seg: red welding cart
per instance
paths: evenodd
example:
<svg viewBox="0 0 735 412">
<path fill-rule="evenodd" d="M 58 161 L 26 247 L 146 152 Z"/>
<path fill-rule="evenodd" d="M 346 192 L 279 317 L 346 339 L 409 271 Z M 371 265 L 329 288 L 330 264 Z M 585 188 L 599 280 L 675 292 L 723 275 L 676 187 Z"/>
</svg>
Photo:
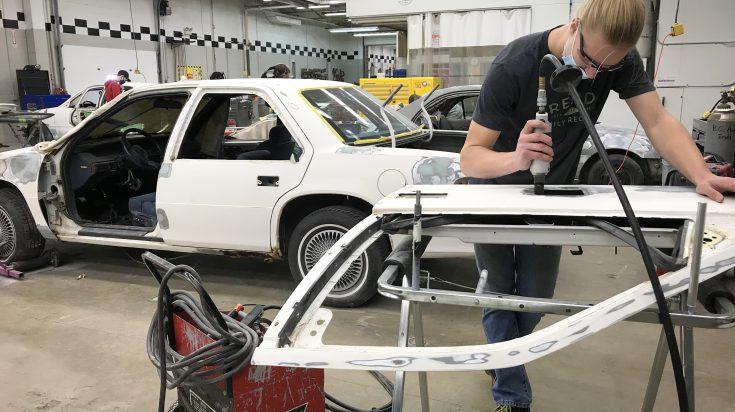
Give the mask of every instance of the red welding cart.
<svg viewBox="0 0 735 412">
<path fill-rule="evenodd" d="M 312 369 L 247 365 L 230 377 L 219 382 L 201 384 L 194 386 L 181 385 L 177 388 L 179 401 L 175 411 L 198 412 L 261 412 L 288 412 L 292 411 L 311 412 L 321 412 L 325 411 L 324 373 L 323 369 Z M 171 349 L 180 355 L 185 357 L 215 341 L 197 325 L 186 311 L 172 308 L 171 293 L 167 286 L 163 290 L 162 304 L 165 309 L 164 316 L 172 321 L 165 321 L 166 339 Z M 161 283 L 163 278 L 160 274 L 172 271 L 174 265 L 150 253 L 144 253 L 143 258 L 146 265 L 156 279 Z M 206 305 L 223 326 L 224 321 L 206 292 L 200 292 Z M 234 311 L 223 316 L 236 318 L 247 313 Z M 246 316 L 242 323 L 249 324 Z M 203 367 L 204 372 L 212 367 Z M 224 346 L 215 346 L 212 348 L 224 348 Z"/>
<path fill-rule="evenodd" d="M 229 379 L 218 384 L 212 384 L 191 389 L 179 387 L 178 396 L 185 399 L 180 405 L 188 404 L 191 410 L 198 412 L 231 411 L 235 412 L 256 411 L 288 411 L 321 412 L 325 411 L 324 384 L 324 371 L 320 369 L 309 369 L 250 365 Z M 203 346 L 213 341 L 195 325 L 191 323 L 186 312 L 175 312 L 173 318 L 173 330 L 176 349 L 181 355 L 188 355 Z"/>
</svg>

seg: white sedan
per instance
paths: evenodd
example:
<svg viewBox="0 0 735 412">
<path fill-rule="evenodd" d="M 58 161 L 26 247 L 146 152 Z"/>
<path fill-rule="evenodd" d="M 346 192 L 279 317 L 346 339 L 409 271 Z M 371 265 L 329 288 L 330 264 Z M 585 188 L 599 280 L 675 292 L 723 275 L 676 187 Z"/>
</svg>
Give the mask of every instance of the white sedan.
<svg viewBox="0 0 735 412">
<path fill-rule="evenodd" d="M 0 153 L 0 262 L 28 260 L 42 253 L 45 239 L 133 248 L 206 253 L 257 253 L 288 259 L 293 278 L 300 280 L 341 236 L 370 213 L 373 205 L 386 195 L 408 184 L 451 183 L 461 177 L 457 154 L 415 148 L 431 149 L 430 134 L 391 108 L 382 112 L 381 103 L 352 84 L 312 80 L 236 79 L 137 87 L 99 109 L 59 139 L 23 149 Z M 376 293 L 376 282 L 391 245 L 386 236 L 363 252 L 330 293 L 329 304 L 345 306 L 361 305 Z"/>
</svg>

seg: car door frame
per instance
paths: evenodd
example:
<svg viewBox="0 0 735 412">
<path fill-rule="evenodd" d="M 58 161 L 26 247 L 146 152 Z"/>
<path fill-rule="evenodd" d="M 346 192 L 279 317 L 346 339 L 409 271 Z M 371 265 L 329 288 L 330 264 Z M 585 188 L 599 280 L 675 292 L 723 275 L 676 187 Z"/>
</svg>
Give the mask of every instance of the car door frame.
<svg viewBox="0 0 735 412">
<path fill-rule="evenodd" d="M 468 93 L 461 91 L 450 93 L 448 93 L 430 102 L 431 106 L 426 108 L 428 113 L 430 114 L 447 101 L 453 99 L 460 97 L 463 102 L 466 98 L 479 96 L 479 93 Z M 434 131 L 438 131 L 445 135 L 449 136 L 453 135 L 466 137 L 467 131 L 439 129 L 438 128 Z M 414 123 L 421 120 L 421 111 L 419 111 L 412 120 Z M 464 112 L 464 105 L 463 107 L 463 114 Z"/>
<path fill-rule="evenodd" d="M 104 95 L 104 86 L 94 85 L 96 86 L 90 86 L 85 89 L 80 96 L 80 98 L 70 116 L 69 123 L 71 127 L 75 126 L 85 119 L 81 117 L 81 111 L 79 110 L 85 109 L 80 107 L 81 103 L 84 101 L 83 98 L 88 92 L 93 90 L 98 89 L 99 95 L 94 109 L 90 113 L 99 108 L 101 102 Z M 80 117 L 76 124 L 75 122 L 74 124 L 75 116 L 78 112 Z"/>
<path fill-rule="evenodd" d="M 278 228 L 272 227 L 271 217 L 276 206 L 281 198 L 297 188 L 302 183 L 314 154 L 314 150 L 305 134 L 298 125 L 287 106 L 283 103 L 275 92 L 268 87 L 257 85 L 244 85 L 242 86 L 229 86 L 198 88 L 193 92 L 187 107 L 182 114 L 175 134 L 175 140 L 171 139 L 165 153 L 163 162 L 159 175 L 158 192 L 156 196 L 157 211 L 161 236 L 165 244 L 175 247 L 186 247 L 191 246 L 212 249 L 249 251 L 271 253 L 273 246 L 271 233 Z M 244 238 L 241 243 L 234 244 L 219 244 L 206 241 L 196 241 L 182 238 L 173 231 L 176 223 L 169 219 L 172 203 L 166 185 L 171 182 L 163 179 L 176 179 L 175 172 L 176 162 L 194 162 L 199 160 L 203 161 L 212 160 L 224 162 L 234 165 L 239 165 L 233 162 L 278 162 L 282 165 L 286 164 L 299 165 L 301 170 L 296 183 L 285 191 L 281 192 L 271 205 L 268 215 L 264 222 L 268 230 L 259 237 L 264 241 L 258 243 Z M 281 160 L 277 161 L 263 160 L 188 159 L 179 159 L 178 155 L 186 133 L 194 117 L 195 112 L 202 99 L 209 94 L 253 94 L 265 99 L 276 112 L 296 142 L 303 150 L 298 160 Z M 252 163 L 238 163 L 244 165 Z"/>
</svg>

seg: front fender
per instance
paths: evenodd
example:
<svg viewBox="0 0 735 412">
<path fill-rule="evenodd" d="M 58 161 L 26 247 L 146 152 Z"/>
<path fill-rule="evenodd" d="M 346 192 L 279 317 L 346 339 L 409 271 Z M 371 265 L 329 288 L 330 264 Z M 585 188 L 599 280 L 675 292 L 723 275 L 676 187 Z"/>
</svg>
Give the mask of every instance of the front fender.
<svg viewBox="0 0 735 412">
<path fill-rule="evenodd" d="M 38 182 L 44 155 L 33 147 L 29 147 L 21 149 L 0 153 L 0 186 L 13 187 L 19 191 L 23 197 L 39 230 L 45 237 L 49 237 L 50 231 L 46 220 L 39 204 Z"/>
</svg>

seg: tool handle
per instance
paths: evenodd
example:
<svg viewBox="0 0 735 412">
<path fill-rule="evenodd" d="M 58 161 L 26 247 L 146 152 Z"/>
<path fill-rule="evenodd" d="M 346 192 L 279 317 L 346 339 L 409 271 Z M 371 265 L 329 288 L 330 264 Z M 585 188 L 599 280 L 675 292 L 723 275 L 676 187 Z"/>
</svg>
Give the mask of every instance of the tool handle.
<svg viewBox="0 0 735 412">
<path fill-rule="evenodd" d="M 536 159 L 532 161 L 530 168 L 530 172 L 534 175 L 546 175 L 548 172 L 550 167 L 549 162 L 547 162 Z M 544 122 L 547 127 L 543 129 L 539 128 L 534 128 L 533 133 L 539 133 L 537 132 L 549 134 L 551 131 L 551 125 L 548 120 L 548 113 L 536 113 L 536 120 L 540 120 Z"/>
</svg>

